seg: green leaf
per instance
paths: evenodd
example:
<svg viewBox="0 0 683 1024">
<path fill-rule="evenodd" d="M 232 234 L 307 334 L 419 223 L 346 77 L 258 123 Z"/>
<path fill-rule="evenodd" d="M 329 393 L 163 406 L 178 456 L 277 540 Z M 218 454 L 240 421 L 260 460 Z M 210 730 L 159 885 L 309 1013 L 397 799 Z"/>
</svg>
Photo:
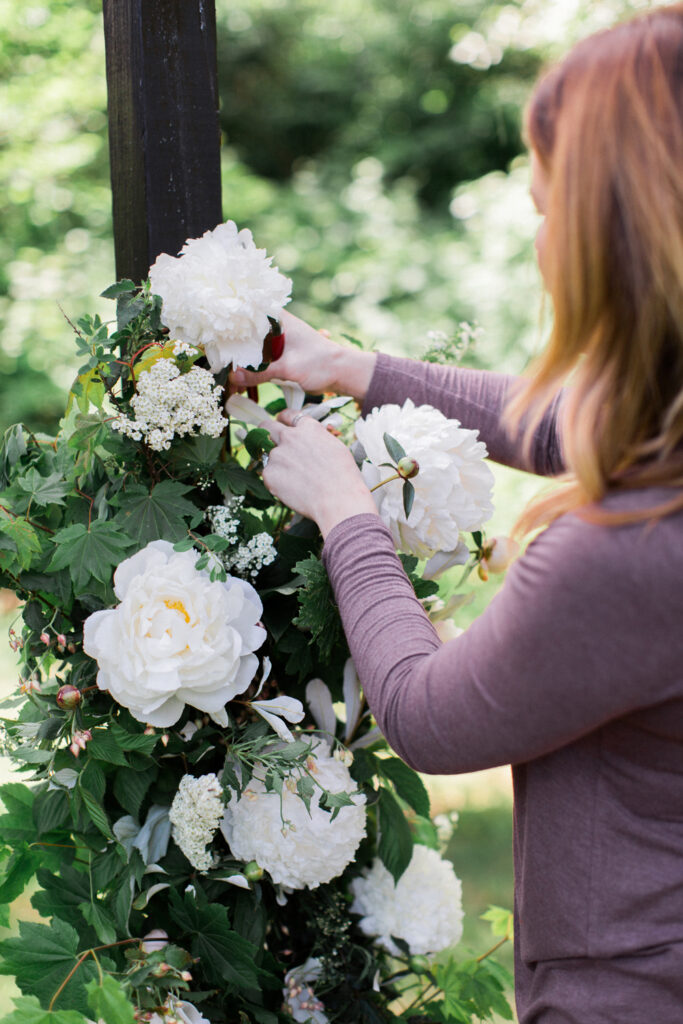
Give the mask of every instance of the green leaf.
<svg viewBox="0 0 683 1024">
<path fill-rule="evenodd" d="M 341 622 L 328 575 L 321 561 L 315 555 L 296 563 L 293 570 L 304 577 L 305 585 L 296 593 L 299 604 L 299 615 L 292 621 L 301 629 L 311 633 L 310 643 L 316 644 L 322 661 L 329 663 L 334 647 L 343 637 Z"/>
<path fill-rule="evenodd" d="M 135 1024 L 134 1008 L 127 998 L 120 983 L 109 975 L 103 975 L 101 982 L 91 981 L 86 987 L 88 1004 L 96 1020 L 102 1020 L 107 1024 Z"/>
<path fill-rule="evenodd" d="M 103 945 L 107 945 L 115 943 L 117 939 L 117 933 L 116 926 L 112 917 L 98 901 L 87 901 L 80 904 L 79 908 L 82 912 L 85 919 L 94 928 L 99 940 Z"/>
<path fill-rule="evenodd" d="M 53 538 L 57 548 L 47 569 L 55 570 L 68 567 L 75 588 L 82 592 L 90 580 L 94 578 L 105 584 L 110 584 L 114 568 L 123 560 L 125 551 L 131 546 L 131 541 L 113 522 L 96 520 L 89 527 L 83 524 L 74 524 L 59 531 Z"/>
<path fill-rule="evenodd" d="M 118 282 L 106 288 L 100 295 L 103 298 L 114 299 L 124 294 L 136 291 L 137 287 L 133 281 L 128 279 L 123 279 Z"/>
<path fill-rule="evenodd" d="M 88 756 L 104 762 L 121 766 L 129 766 L 126 758 L 111 729 L 98 728 L 92 731 L 92 738 L 88 743 Z"/>
<path fill-rule="evenodd" d="M 15 1009 L 5 1017 L 2 1018 L 2 1024 L 86 1024 L 86 1018 L 82 1013 L 71 1010 L 56 1010 L 50 1011 L 42 1007 L 35 996 L 23 996 L 13 999 Z"/>
<path fill-rule="evenodd" d="M 0 533 L 12 542 L 17 553 L 17 559 L 21 569 L 28 569 L 36 555 L 40 555 L 41 549 L 40 539 L 37 532 L 32 525 L 22 518 L 13 518 L 0 509 Z"/>
<path fill-rule="evenodd" d="M 412 837 L 408 823 L 400 806 L 391 792 L 382 786 L 379 790 L 378 811 L 378 823 L 380 835 L 378 845 L 378 855 L 397 883 L 411 861 L 413 845 Z"/>
<path fill-rule="evenodd" d="M 260 459 L 263 454 L 269 452 L 275 445 L 275 443 L 266 429 L 258 427 L 251 430 L 246 434 L 243 442 L 246 449 L 253 459 Z"/>
<path fill-rule="evenodd" d="M 272 502 L 272 496 L 256 472 L 247 470 L 234 462 L 217 463 L 214 468 L 214 478 L 221 490 L 228 491 L 234 495 L 243 495 L 248 491 L 257 498 L 263 499 Z"/>
<path fill-rule="evenodd" d="M 36 874 L 37 881 L 42 888 L 31 897 L 31 905 L 45 918 L 56 917 L 81 931 L 83 927 L 83 917 L 78 905 L 90 899 L 90 888 L 88 875 L 66 864 L 62 864 L 57 875 L 45 869 L 39 869 Z"/>
<path fill-rule="evenodd" d="M 393 783 L 399 796 L 419 815 L 426 818 L 430 818 L 430 800 L 426 787 L 418 774 L 397 756 L 384 759 L 376 759 L 376 768 Z"/>
<path fill-rule="evenodd" d="M 31 849 L 25 844 L 22 845 L 12 853 L 4 868 L 3 876 L 0 880 L 0 904 L 10 904 L 22 894 L 26 885 L 32 878 L 42 859 L 39 850 Z"/>
<path fill-rule="evenodd" d="M 393 437 L 389 434 L 385 432 L 383 435 L 385 446 L 391 458 L 397 463 L 402 458 L 406 456 L 406 452 L 400 443 Z"/>
<path fill-rule="evenodd" d="M 114 839 L 114 838 L 107 815 L 95 796 L 80 783 L 79 791 L 86 809 L 91 820 L 98 830 L 109 839 Z"/>
<path fill-rule="evenodd" d="M 134 817 L 138 817 L 140 808 L 147 792 L 154 779 L 152 773 L 138 772 L 132 769 L 118 770 L 114 781 L 113 792 L 120 805 Z"/>
<path fill-rule="evenodd" d="M 409 480 L 405 480 L 403 486 L 402 496 L 405 515 L 408 518 L 412 509 L 415 495 L 415 488 Z"/>
<path fill-rule="evenodd" d="M 17 478 L 17 485 L 31 496 L 31 500 L 37 504 L 43 506 L 50 504 L 64 505 L 63 499 L 71 488 L 64 480 L 61 473 L 57 471 L 46 477 L 41 476 L 35 467 L 31 467 L 24 476 Z"/>
<path fill-rule="evenodd" d="M 15 975 L 19 988 L 36 996 L 44 1005 L 48 1005 L 79 960 L 78 952 L 79 940 L 77 930 L 54 916 L 50 925 L 27 922 L 19 922 L 20 936 L 0 941 L 0 974 Z M 99 975 L 94 960 L 88 958 L 82 963 L 56 999 L 54 1008 L 66 1010 L 78 1010 L 86 1015 L 88 1011 L 83 984 Z"/>
<path fill-rule="evenodd" d="M 256 947 L 230 928 L 227 908 L 221 905 L 209 903 L 200 891 L 196 897 L 186 892 L 182 901 L 178 893 L 171 892 L 170 901 L 174 919 L 183 932 L 191 936 L 191 952 L 200 958 L 207 976 L 213 982 L 219 985 L 229 983 L 242 990 L 253 990 L 259 988 L 259 979 L 266 973 L 257 967 L 255 960 L 257 953 Z"/>
<path fill-rule="evenodd" d="M 33 809 L 33 816 L 39 836 L 61 827 L 69 819 L 69 806 L 68 797 L 65 791 L 60 789 L 42 791 L 36 798 Z"/>
<path fill-rule="evenodd" d="M 141 548 L 151 541 L 161 539 L 174 543 L 186 537 L 187 533 L 186 519 L 196 516 L 200 511 L 193 503 L 183 496 L 191 490 L 189 486 L 170 480 L 164 480 L 154 486 L 151 492 L 141 485 L 131 485 L 116 499 L 121 511 L 116 518 L 118 522 L 134 540 L 137 546 Z"/>
<path fill-rule="evenodd" d="M 481 915 L 482 919 L 490 923 L 492 934 L 497 937 L 511 937 L 513 933 L 513 915 L 509 910 L 495 905 L 490 905 L 485 913 Z"/>
<path fill-rule="evenodd" d="M 150 734 L 146 735 L 142 732 L 136 733 L 130 733 L 117 723 L 113 723 L 110 727 L 111 734 L 122 751 L 136 751 L 145 754 L 151 754 L 160 738 L 157 734 Z"/>
<path fill-rule="evenodd" d="M 29 842 L 35 841 L 38 836 L 33 818 L 32 809 L 36 793 L 21 783 L 8 783 L 0 787 L 0 797 L 8 813 L 0 816 L 0 839 L 6 843 L 13 844 L 24 841 Z"/>
</svg>

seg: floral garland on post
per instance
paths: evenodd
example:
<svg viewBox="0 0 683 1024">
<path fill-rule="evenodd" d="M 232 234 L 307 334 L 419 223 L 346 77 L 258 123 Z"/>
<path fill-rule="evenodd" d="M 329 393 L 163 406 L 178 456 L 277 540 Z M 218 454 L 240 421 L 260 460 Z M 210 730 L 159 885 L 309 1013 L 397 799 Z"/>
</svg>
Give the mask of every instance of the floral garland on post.
<svg viewBox="0 0 683 1024">
<path fill-rule="evenodd" d="M 429 816 L 429 797 L 419 776 L 391 754 L 367 712 L 323 566 L 319 531 L 273 499 L 258 474 L 269 436 L 256 425 L 285 405 L 284 396 L 263 409 L 240 395 L 221 405 L 229 363 L 260 365 L 265 335 L 278 336 L 277 320 L 291 286 L 247 233 L 228 223 L 186 244 L 180 257 L 160 256 L 143 288 L 123 280 L 103 293 L 118 302 L 116 328 L 87 316 L 74 325 L 82 363 L 56 438 L 35 435 L 18 424 L 7 431 L 0 452 L 0 584 L 13 588 L 23 602 L 21 629 L 10 629 L 10 642 L 20 659 L 20 688 L 5 704 L 4 745 L 23 778 L 0 788 L 6 812 L 0 819 L 0 923 L 8 923 L 7 907 L 34 877 L 38 887 L 30 900 L 45 922 L 21 922 L 18 936 L 0 942 L 1 971 L 15 976 L 22 993 L 3 1024 L 175 1024 L 273 1024 L 403 1020 L 464 1021 L 512 1016 L 504 995 L 505 973 L 490 957 L 451 953 L 463 933 L 459 883 Z M 388 406 L 359 421 L 350 399 L 305 402 L 298 388 L 283 391 L 307 413 L 335 424 L 356 453 L 414 586 L 435 618 L 447 616 L 433 578 L 451 564 L 485 573 L 507 561 L 481 531 L 491 511 L 491 478 L 477 434 L 429 407 Z M 509 914 L 496 911 L 491 919 L 502 942 L 509 933 Z"/>
</svg>

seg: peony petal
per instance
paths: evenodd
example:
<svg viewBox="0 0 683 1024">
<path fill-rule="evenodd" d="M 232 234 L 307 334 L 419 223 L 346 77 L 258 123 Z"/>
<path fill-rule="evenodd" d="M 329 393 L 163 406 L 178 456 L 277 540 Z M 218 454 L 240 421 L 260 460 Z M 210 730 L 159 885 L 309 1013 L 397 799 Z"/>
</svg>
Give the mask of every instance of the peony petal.
<svg viewBox="0 0 683 1024">
<path fill-rule="evenodd" d="M 251 705 L 257 713 L 265 719 L 282 740 L 289 743 L 294 741 L 295 737 L 282 720 L 276 715 L 269 712 L 258 706 L 260 702 L 255 702 Z"/>
<path fill-rule="evenodd" d="M 331 736 L 335 735 L 337 722 L 330 691 L 326 684 L 321 679 L 315 678 L 308 683 L 306 689 L 306 698 L 313 717 L 320 730 Z"/>
<path fill-rule="evenodd" d="M 356 729 L 360 716 L 362 704 L 361 687 L 353 661 L 350 657 L 345 664 L 343 672 L 343 695 L 346 709 L 345 740 L 348 741 Z"/>
<path fill-rule="evenodd" d="M 276 419 L 262 407 L 252 400 L 245 396 L 240 394 L 234 394 L 227 401 L 225 408 L 230 417 L 246 423 L 258 426 L 265 421 L 274 420 Z"/>
<path fill-rule="evenodd" d="M 280 716 L 291 722 L 296 723 L 300 722 L 304 717 L 305 713 L 303 705 L 298 699 L 283 695 L 268 700 L 251 701 L 251 706 L 260 713 L 264 710 L 276 715 Z"/>
</svg>

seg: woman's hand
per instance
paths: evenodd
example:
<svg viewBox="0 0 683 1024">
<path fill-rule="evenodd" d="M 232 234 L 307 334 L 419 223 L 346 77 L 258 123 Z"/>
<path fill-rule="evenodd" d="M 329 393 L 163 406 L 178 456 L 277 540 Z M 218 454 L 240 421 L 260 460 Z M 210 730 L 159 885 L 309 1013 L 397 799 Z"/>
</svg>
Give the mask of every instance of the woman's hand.
<svg viewBox="0 0 683 1024">
<path fill-rule="evenodd" d="M 269 421 L 260 425 L 270 433 L 277 446 L 270 451 L 262 479 L 270 491 L 285 504 L 306 517 L 316 521 L 324 538 L 336 524 L 358 513 L 378 513 L 371 494 L 364 482 L 351 453 L 342 442 L 327 430 L 324 425 L 306 416 L 299 418 L 295 412 L 287 409 L 275 422 Z"/>
<path fill-rule="evenodd" d="M 375 364 L 376 354 L 342 346 L 290 313 L 283 312 L 281 319 L 282 328 L 285 335 L 285 344 L 283 354 L 260 373 L 238 368 L 231 372 L 229 381 L 231 392 L 275 379 L 281 379 L 298 382 L 309 394 L 318 394 L 328 391 L 347 394 L 360 400 L 365 396 Z"/>
</svg>

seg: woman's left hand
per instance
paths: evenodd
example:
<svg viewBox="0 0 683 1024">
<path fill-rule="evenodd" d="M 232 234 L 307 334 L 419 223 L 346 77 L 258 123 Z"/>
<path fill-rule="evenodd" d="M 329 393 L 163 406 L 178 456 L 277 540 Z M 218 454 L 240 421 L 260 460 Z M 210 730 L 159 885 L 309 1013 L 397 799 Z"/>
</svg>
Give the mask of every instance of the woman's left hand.
<svg viewBox="0 0 683 1024">
<path fill-rule="evenodd" d="M 269 421 L 260 425 L 268 431 L 277 446 L 270 451 L 262 478 L 270 491 L 285 504 L 306 517 L 316 521 L 324 538 L 336 524 L 353 515 L 361 513 L 377 513 L 375 503 L 348 448 L 319 422 L 288 409 L 279 415 L 277 422 Z"/>
</svg>

